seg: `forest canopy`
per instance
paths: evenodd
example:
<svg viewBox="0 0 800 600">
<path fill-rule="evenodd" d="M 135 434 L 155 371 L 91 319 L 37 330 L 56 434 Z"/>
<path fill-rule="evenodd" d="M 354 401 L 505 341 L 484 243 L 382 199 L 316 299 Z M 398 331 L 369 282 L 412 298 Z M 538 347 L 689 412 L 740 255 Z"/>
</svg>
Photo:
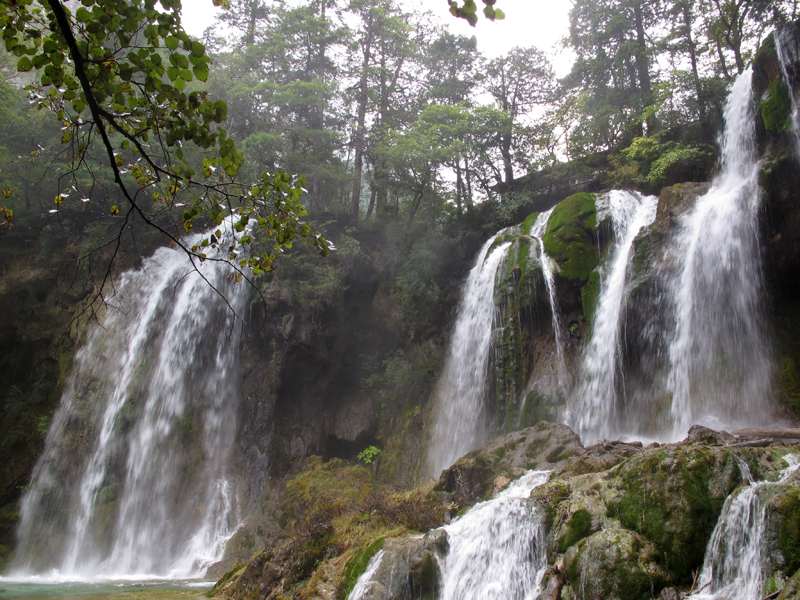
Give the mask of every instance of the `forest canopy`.
<svg viewBox="0 0 800 600">
<path fill-rule="evenodd" d="M 573 0 L 566 45 L 576 56 L 570 73 L 558 80 L 546 52 L 532 44 L 489 59 L 473 38 L 449 33 L 446 19 L 504 18 L 494 1 L 447 0 L 451 15 L 409 11 L 396 0 L 298 0 L 281 4 L 264 0 L 228 0 L 220 17 L 202 40 L 190 37 L 180 25 L 180 0 L 82 0 L 73 4 L 51 0 L 2 0 L 5 83 L 2 88 L 3 131 L 0 172 L 5 223 L 18 225 L 45 213 L 84 232 L 100 219 L 117 237 L 138 221 L 162 233 L 197 259 L 229 260 L 238 270 L 269 271 L 276 256 L 300 236 L 324 254 L 330 245 L 308 220 L 329 218 L 439 223 L 487 210 L 487 228 L 501 222 L 536 195 L 599 176 L 609 183 L 651 189 L 688 172 L 688 166 L 711 164 L 727 86 L 744 70 L 758 42 L 773 26 L 797 18 L 795 3 L 757 0 Z M 46 109 L 57 115 L 56 127 L 44 124 L 34 109 Z M 196 222 L 209 231 L 201 240 L 185 241 Z M 227 217 L 236 235 L 222 236 Z"/>
</svg>

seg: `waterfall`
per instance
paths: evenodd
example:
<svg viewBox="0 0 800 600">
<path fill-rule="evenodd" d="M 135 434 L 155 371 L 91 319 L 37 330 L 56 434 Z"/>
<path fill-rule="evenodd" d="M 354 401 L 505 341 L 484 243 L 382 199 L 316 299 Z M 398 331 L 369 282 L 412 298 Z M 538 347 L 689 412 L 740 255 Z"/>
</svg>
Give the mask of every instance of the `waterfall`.
<svg viewBox="0 0 800 600">
<path fill-rule="evenodd" d="M 535 598 L 547 565 L 547 533 L 538 509 L 529 500 L 531 490 L 549 480 L 550 472 L 532 471 L 513 483 L 494 499 L 476 505 L 460 518 L 444 528 L 448 535 L 450 549 L 442 564 L 442 600 L 498 600 Z"/>
<path fill-rule="evenodd" d="M 608 193 L 606 199 L 616 241 L 616 246 L 609 261 L 610 265 L 608 275 L 601 279 L 601 289 L 593 324 L 592 337 L 585 351 L 582 372 L 582 381 L 573 395 L 564 420 L 576 430 L 587 443 L 606 437 L 610 437 L 628 424 L 620 422 L 617 404 L 620 364 L 620 322 L 624 304 L 629 260 L 634 240 L 643 227 L 650 225 L 655 219 L 658 198 L 653 196 L 644 196 L 638 193 L 615 190 Z"/>
<path fill-rule="evenodd" d="M 371 558 L 364 573 L 360 576 L 352 590 L 346 600 L 366 600 L 369 596 L 373 583 L 373 579 L 381 564 L 385 551 L 381 550 Z"/>
<path fill-rule="evenodd" d="M 88 578 L 153 576 L 171 578 L 201 577 L 209 565 L 221 559 L 227 541 L 237 529 L 236 496 L 229 480 L 228 459 L 235 435 L 238 401 L 237 370 L 240 321 L 235 317 L 244 309 L 248 289 L 231 281 L 229 266 L 209 259 L 195 271 L 182 251 L 162 247 L 139 268 L 123 274 L 102 320 L 92 327 L 77 358 L 22 504 L 19 544 L 12 570 L 14 574 L 54 572 L 61 576 Z"/>
<path fill-rule="evenodd" d="M 761 600 L 766 555 L 765 541 L 766 503 L 763 496 L 773 484 L 769 482 L 750 483 L 727 498 L 708 544 L 703 566 L 698 581 L 698 588 L 702 591 L 695 597 L 711 600 Z M 795 456 L 789 455 L 783 458 L 790 465 L 782 474 L 779 484 L 784 482 L 800 465 Z"/>
<path fill-rule="evenodd" d="M 494 285 L 497 268 L 506 255 L 510 242 L 493 245 L 497 237 L 503 234 L 505 229 L 486 242 L 479 253 L 476 263 L 468 277 L 458 312 L 443 372 L 437 384 L 436 396 L 434 400 L 432 433 L 427 452 L 426 474 L 437 478 L 441 472 L 466 453 L 486 442 L 487 432 L 485 404 L 486 390 L 486 374 L 492 339 L 492 325 L 495 311 L 494 298 Z"/>
<path fill-rule="evenodd" d="M 553 334 L 555 339 L 558 363 L 557 368 L 558 382 L 559 386 L 564 386 L 566 379 L 563 343 L 563 337 L 560 308 L 557 301 L 554 277 L 553 260 L 546 254 L 543 239 L 549 219 L 555 207 L 539 214 L 532 227 L 530 234 L 537 240 L 540 252 L 540 261 L 550 303 Z"/>
<path fill-rule="evenodd" d="M 681 266 L 668 287 L 675 313 L 675 331 L 669 349 L 668 391 L 671 395 L 672 436 L 678 440 L 692 424 L 701 423 L 713 427 L 762 424 L 768 422 L 767 409 L 773 375 L 773 363 L 763 311 L 763 283 L 757 225 L 760 196 L 758 182 L 760 164 L 756 156 L 755 125 L 751 84 L 752 73 L 749 69 L 737 79 L 728 98 L 725 110 L 726 129 L 722 144 L 722 172 L 713 180 L 711 188 L 682 219 L 682 228 L 671 250 L 672 261 Z"/>
</svg>

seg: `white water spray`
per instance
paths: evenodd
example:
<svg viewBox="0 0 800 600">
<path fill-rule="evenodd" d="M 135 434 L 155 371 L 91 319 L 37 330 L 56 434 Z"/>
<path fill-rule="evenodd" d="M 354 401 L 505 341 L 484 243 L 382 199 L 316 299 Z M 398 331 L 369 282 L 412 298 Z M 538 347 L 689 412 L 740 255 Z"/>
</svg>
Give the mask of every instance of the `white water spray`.
<svg viewBox="0 0 800 600">
<path fill-rule="evenodd" d="M 763 284 L 757 228 L 757 213 L 760 203 L 758 180 L 760 164 L 756 157 L 755 124 L 752 105 L 751 74 L 749 69 L 738 78 L 730 93 L 725 110 L 726 126 L 722 147 L 722 168 L 709 191 L 682 220 L 682 230 L 672 249 L 672 259 L 683 266 L 669 287 L 675 312 L 675 333 L 669 349 L 668 391 L 671 395 L 672 437 L 679 440 L 693 423 L 701 423 L 715 428 L 766 424 L 773 376 L 773 361 L 763 314 Z"/>
<path fill-rule="evenodd" d="M 487 368 L 492 340 L 492 325 L 496 309 L 494 303 L 494 285 L 497 267 L 505 257 L 511 243 L 505 242 L 492 249 L 495 240 L 505 229 L 484 244 L 466 282 L 443 372 L 437 384 L 437 391 L 434 400 L 433 429 L 427 453 L 427 475 L 436 477 L 459 458 L 487 441 L 487 419 L 485 405 Z"/>
<path fill-rule="evenodd" d="M 23 503 L 18 549 L 12 571 L 16 574 L 52 571 L 60 576 L 86 578 L 197 577 L 222 556 L 227 541 L 237 529 L 236 498 L 228 479 L 228 459 L 235 435 L 238 394 L 235 383 L 240 323 L 236 321 L 244 306 L 248 290 L 229 281 L 229 268 L 209 260 L 195 273 L 183 251 L 161 248 L 138 269 L 124 273 L 102 323 L 91 328 L 85 346 L 80 350 Z"/>
<path fill-rule="evenodd" d="M 620 321 L 624 305 L 629 262 L 634 240 L 643 227 L 650 225 L 655 219 L 658 198 L 653 196 L 644 196 L 638 193 L 615 190 L 608 193 L 606 198 L 616 240 L 608 275 L 601 280 L 601 288 L 594 320 L 592 337 L 585 352 L 582 373 L 583 380 L 573 395 L 564 421 L 578 432 L 587 444 L 603 438 L 612 438 L 624 424 L 618 411 L 618 378 L 620 370 Z"/>
</svg>

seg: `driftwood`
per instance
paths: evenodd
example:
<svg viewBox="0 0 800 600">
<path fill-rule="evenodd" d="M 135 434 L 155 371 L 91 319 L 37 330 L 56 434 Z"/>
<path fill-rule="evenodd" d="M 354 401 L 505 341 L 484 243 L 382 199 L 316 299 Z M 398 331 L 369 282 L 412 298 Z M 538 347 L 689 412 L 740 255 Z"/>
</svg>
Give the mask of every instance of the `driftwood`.
<svg viewBox="0 0 800 600">
<path fill-rule="evenodd" d="M 731 432 L 734 436 L 740 437 L 751 438 L 794 439 L 800 440 L 800 428 L 749 428 L 747 429 L 736 430 Z"/>
<path fill-rule="evenodd" d="M 726 446 L 731 447 L 766 447 L 774 443 L 774 439 L 757 439 L 755 440 L 751 440 L 729 444 Z"/>
</svg>

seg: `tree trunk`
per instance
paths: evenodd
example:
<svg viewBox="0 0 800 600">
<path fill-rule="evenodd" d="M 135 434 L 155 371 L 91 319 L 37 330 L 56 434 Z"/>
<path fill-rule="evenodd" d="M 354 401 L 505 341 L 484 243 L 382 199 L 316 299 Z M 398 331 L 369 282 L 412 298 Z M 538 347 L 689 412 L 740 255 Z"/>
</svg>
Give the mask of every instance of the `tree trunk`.
<svg viewBox="0 0 800 600">
<path fill-rule="evenodd" d="M 371 9 L 366 24 L 366 36 L 363 47 L 363 60 L 358 108 L 357 121 L 354 144 L 355 148 L 353 189 L 351 199 L 351 213 L 356 221 L 358 220 L 359 212 L 364 151 L 365 143 L 365 124 L 368 96 L 368 75 L 373 38 L 373 30 L 372 26 L 373 18 Z"/>
<path fill-rule="evenodd" d="M 691 35 L 692 21 L 691 9 L 686 1 L 682 5 L 682 12 L 684 23 L 685 32 L 690 58 L 693 78 L 698 105 L 698 116 L 702 126 L 705 127 L 706 115 L 705 104 L 697 66 L 696 45 Z"/>
<path fill-rule="evenodd" d="M 641 92 L 641 109 L 648 112 L 645 121 L 648 135 L 652 135 L 658 128 L 657 122 L 654 111 L 646 110 L 654 104 L 649 70 L 649 60 L 646 42 L 646 36 L 643 19 L 642 6 L 640 2 L 634 3 L 634 12 L 637 40 L 635 56 L 636 68 Z"/>
</svg>

